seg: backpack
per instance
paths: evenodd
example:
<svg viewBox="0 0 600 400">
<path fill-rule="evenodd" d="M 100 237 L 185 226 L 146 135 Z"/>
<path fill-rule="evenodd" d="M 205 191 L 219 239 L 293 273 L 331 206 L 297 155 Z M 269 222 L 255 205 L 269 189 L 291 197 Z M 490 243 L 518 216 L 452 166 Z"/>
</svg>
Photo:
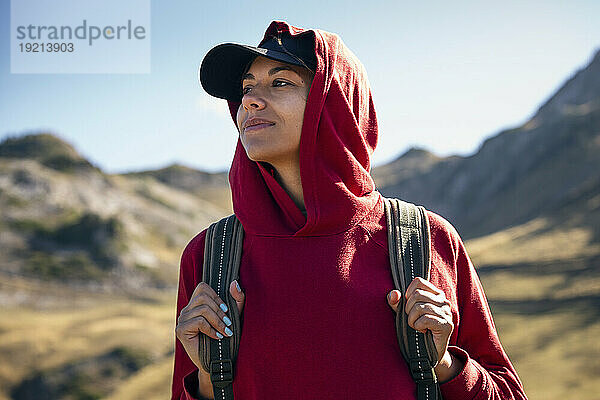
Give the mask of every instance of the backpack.
<svg viewBox="0 0 600 400">
<path fill-rule="evenodd" d="M 431 332 L 421 333 L 408 326 L 407 315 L 404 311 L 406 288 L 415 277 L 429 278 L 430 262 L 430 245 L 429 226 L 425 208 L 396 199 L 384 198 L 391 271 L 395 288 L 403 294 L 395 319 L 397 336 L 401 352 L 416 383 L 417 400 L 437 400 L 442 398 L 434 369 L 438 358 Z M 241 321 L 235 301 L 229 293 L 228 289 L 231 282 L 239 278 L 239 266 L 241 258 L 243 237 L 244 233 L 241 224 L 234 214 L 213 224 L 208 228 L 206 236 L 202 280 L 210 285 L 227 304 L 232 324 L 233 336 L 217 340 L 202 334 L 199 343 L 199 352 L 203 369 L 210 373 L 215 400 L 233 400 L 233 372 L 241 335 Z"/>
</svg>

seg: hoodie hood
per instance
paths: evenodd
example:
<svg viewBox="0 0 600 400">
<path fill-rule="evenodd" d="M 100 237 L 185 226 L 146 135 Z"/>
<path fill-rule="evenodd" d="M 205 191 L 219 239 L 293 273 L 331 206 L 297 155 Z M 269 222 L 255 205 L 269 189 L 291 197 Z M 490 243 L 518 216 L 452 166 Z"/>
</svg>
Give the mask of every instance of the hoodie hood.
<svg viewBox="0 0 600 400">
<path fill-rule="evenodd" d="M 355 55 L 347 48 L 338 35 L 317 29 L 304 29 L 279 21 L 273 21 L 268 27 L 260 44 L 279 34 L 302 35 L 312 35 L 315 43 L 316 68 L 306 105 L 300 141 L 300 171 L 306 211 L 305 216 L 274 177 L 271 169 L 249 159 L 239 138 L 229 175 L 234 211 L 247 233 L 268 236 L 313 236 L 337 234 L 353 227 L 372 211 L 380 197 L 370 173 L 370 159 L 378 141 L 378 126 L 369 83 L 365 69 Z M 227 101 L 235 125 L 239 102 Z"/>
</svg>

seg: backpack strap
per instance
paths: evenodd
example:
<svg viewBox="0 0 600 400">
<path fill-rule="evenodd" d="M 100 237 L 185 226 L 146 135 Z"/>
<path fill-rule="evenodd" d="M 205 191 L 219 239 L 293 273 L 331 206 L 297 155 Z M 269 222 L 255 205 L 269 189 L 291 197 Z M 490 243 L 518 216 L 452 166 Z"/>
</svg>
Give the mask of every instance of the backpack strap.
<svg viewBox="0 0 600 400">
<path fill-rule="evenodd" d="M 233 378 L 235 361 L 237 356 L 241 332 L 241 320 L 235 300 L 229 293 L 229 287 L 232 281 L 239 278 L 239 268 L 241 257 L 244 231 L 241 224 L 234 214 L 210 225 L 206 233 L 202 280 L 211 286 L 228 307 L 228 314 L 232 322 L 233 335 L 220 340 L 214 339 L 206 335 L 202 335 L 199 344 L 199 352 L 203 369 L 210 373 L 215 400 L 233 400 Z"/>
<path fill-rule="evenodd" d="M 417 400 L 438 400 L 442 399 L 433 367 L 437 364 L 437 355 L 431 331 L 424 335 L 408 326 L 407 315 L 404 311 L 406 288 L 417 275 L 429 280 L 430 260 L 430 243 L 428 219 L 424 208 L 395 199 L 384 198 L 391 270 L 395 288 L 401 290 L 403 297 L 396 316 L 396 329 L 401 352 L 407 363 L 411 374 L 417 384 Z M 233 374 L 240 341 L 242 325 L 235 301 L 229 293 L 229 286 L 232 281 L 238 279 L 244 233 L 241 224 L 234 214 L 210 225 L 206 233 L 202 282 L 207 282 L 227 304 L 232 325 L 233 336 L 217 340 L 202 334 L 199 343 L 199 352 L 203 369 L 211 374 L 215 400 L 233 400 Z"/>
<path fill-rule="evenodd" d="M 417 386 L 417 400 L 436 400 L 442 398 L 434 368 L 437 364 L 438 358 L 431 331 L 423 334 L 415 330 L 408 325 L 408 316 L 405 311 L 406 300 L 405 295 L 407 287 L 416 276 L 429 280 L 430 262 L 430 245 L 429 224 L 425 209 L 419 206 L 396 199 L 385 198 L 384 203 L 388 233 L 388 245 L 392 275 L 395 287 L 402 292 L 402 299 L 396 314 L 396 330 L 401 352 L 408 365 L 411 374 Z"/>
</svg>

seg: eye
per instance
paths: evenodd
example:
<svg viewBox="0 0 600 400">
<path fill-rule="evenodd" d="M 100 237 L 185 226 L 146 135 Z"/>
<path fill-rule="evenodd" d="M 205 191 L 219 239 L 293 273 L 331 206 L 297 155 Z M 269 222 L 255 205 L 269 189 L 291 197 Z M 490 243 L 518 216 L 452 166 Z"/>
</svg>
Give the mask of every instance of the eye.
<svg viewBox="0 0 600 400">
<path fill-rule="evenodd" d="M 280 80 L 274 80 L 273 82 L 273 86 L 276 87 L 281 87 L 285 86 L 292 85 L 291 83 L 286 81 Z"/>
<path fill-rule="evenodd" d="M 277 79 L 272 82 L 272 87 L 278 87 L 293 86 L 293 83 L 279 79 Z M 249 85 L 247 86 L 242 88 L 242 96 L 250 92 L 253 86 Z"/>
</svg>

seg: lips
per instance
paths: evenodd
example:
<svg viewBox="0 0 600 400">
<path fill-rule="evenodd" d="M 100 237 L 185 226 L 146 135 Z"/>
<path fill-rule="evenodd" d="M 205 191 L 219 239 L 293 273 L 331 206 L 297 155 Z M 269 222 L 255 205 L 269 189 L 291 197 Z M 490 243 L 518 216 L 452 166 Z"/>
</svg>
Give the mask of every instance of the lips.
<svg viewBox="0 0 600 400">
<path fill-rule="evenodd" d="M 261 129 L 276 124 L 273 122 L 265 119 L 259 118 L 249 118 L 243 125 L 243 130 L 245 131 L 249 131 Z"/>
</svg>

